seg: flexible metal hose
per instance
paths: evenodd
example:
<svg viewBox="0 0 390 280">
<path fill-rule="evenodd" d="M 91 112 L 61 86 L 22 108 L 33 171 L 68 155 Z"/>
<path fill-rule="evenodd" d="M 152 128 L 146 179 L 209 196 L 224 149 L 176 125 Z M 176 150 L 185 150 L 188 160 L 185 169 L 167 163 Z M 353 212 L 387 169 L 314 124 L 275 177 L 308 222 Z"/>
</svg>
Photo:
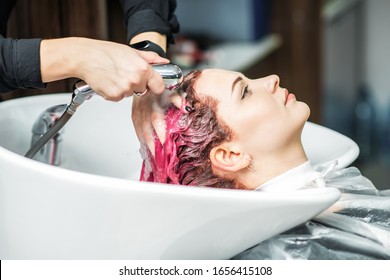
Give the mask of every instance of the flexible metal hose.
<svg viewBox="0 0 390 280">
<path fill-rule="evenodd" d="M 37 142 L 35 142 L 25 155 L 25 157 L 32 159 L 36 154 L 50 139 L 56 135 L 59 131 L 69 120 L 72 116 L 73 115 L 69 114 L 67 110 L 61 115 L 61 116 L 48 131 L 41 136 Z"/>
</svg>

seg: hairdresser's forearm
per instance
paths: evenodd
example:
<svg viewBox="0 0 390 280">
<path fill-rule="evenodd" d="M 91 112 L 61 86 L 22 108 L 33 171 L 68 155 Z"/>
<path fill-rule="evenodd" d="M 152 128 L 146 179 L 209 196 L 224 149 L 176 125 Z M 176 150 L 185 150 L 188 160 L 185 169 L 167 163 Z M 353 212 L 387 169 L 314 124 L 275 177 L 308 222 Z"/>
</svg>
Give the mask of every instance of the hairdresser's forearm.
<svg viewBox="0 0 390 280">
<path fill-rule="evenodd" d="M 73 77 L 82 79 L 90 85 L 92 89 L 105 98 L 109 100 L 117 101 L 136 92 L 141 92 L 148 88 L 153 92 L 158 93 L 163 93 L 165 86 L 163 80 L 152 68 L 149 63 L 167 63 L 166 59 L 161 58 L 156 54 L 152 53 L 142 54 L 124 44 L 119 44 L 113 42 L 74 37 L 41 41 L 41 77 L 44 82 L 48 82 Z"/>
<path fill-rule="evenodd" d="M 138 34 L 152 31 L 167 35 L 167 43 L 173 43 L 173 34 L 179 32 L 179 25 L 176 17 L 174 13 L 176 6 L 176 0 L 121 0 L 125 21 L 125 25 L 127 26 L 128 40 L 129 41 Z"/>
<path fill-rule="evenodd" d="M 87 65 L 93 64 L 95 62 L 100 61 L 102 67 L 105 63 L 109 63 L 111 62 L 106 60 L 113 59 L 107 55 L 113 50 L 118 47 L 118 44 L 96 40 L 75 37 L 71 38 L 66 38 L 47 40 L 43 40 L 41 44 L 40 54 L 41 64 L 41 78 L 44 83 L 74 77 L 85 79 L 85 74 L 83 72 Z M 129 43 L 135 43 L 145 40 L 149 40 L 157 44 L 166 52 L 166 36 L 155 32 L 147 32 L 136 35 Z M 108 48 L 110 49 L 108 53 Z"/>
<path fill-rule="evenodd" d="M 76 62 L 75 49 L 80 48 L 77 44 L 78 39 L 74 38 L 65 38 L 61 39 L 43 40 L 41 43 L 40 53 L 41 69 L 41 78 L 44 83 L 65 79 L 72 77 L 76 77 Z M 75 55 L 74 59 L 71 58 Z"/>
</svg>

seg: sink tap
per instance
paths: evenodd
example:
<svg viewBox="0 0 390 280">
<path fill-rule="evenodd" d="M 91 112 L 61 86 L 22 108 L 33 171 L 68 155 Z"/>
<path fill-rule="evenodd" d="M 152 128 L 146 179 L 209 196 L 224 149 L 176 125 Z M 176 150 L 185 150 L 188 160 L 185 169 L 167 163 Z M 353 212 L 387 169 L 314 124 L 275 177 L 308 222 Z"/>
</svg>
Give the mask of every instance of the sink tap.
<svg viewBox="0 0 390 280">
<path fill-rule="evenodd" d="M 67 107 L 67 104 L 61 104 L 49 108 L 40 114 L 38 118 L 35 122 L 32 129 L 32 133 L 31 146 L 32 146 L 49 130 L 65 111 Z M 63 136 L 63 129 L 57 133 L 48 141 L 46 145 L 42 146 L 40 150 L 36 153 L 35 159 L 39 161 L 53 165 L 59 165 L 61 161 L 61 152 Z"/>
</svg>

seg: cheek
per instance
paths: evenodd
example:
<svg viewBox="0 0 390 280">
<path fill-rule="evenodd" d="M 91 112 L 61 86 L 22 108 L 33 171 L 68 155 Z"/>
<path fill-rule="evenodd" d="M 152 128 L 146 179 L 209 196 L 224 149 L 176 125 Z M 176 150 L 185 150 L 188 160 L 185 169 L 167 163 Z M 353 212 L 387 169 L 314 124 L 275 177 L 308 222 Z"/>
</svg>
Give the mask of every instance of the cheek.
<svg viewBox="0 0 390 280">
<path fill-rule="evenodd" d="M 250 151 L 254 153 L 270 152 L 284 147 L 299 137 L 302 129 L 309 115 L 310 111 L 308 107 L 305 103 L 296 104 L 295 106 L 288 109 L 275 106 L 269 102 L 266 107 L 261 105 L 249 107 L 242 109 L 238 112 L 231 112 L 227 120 L 227 124 L 231 127 L 242 144 Z"/>
<path fill-rule="evenodd" d="M 231 116 L 235 119 L 231 121 L 240 139 L 246 142 L 250 145 L 258 145 L 261 138 L 261 143 L 268 145 L 280 137 L 281 131 L 285 131 L 285 123 L 282 118 L 280 114 L 271 108 L 264 108 L 260 109 L 260 108 L 252 112 L 248 110 L 240 116 L 238 117 Z"/>
<path fill-rule="evenodd" d="M 287 109 L 279 110 L 270 106 L 267 108 L 263 108 L 262 112 L 256 112 L 251 119 L 243 120 L 240 122 L 235 124 L 238 128 L 239 134 L 248 145 L 256 146 L 259 148 L 263 147 L 266 150 L 271 150 L 279 148 L 297 137 L 306 121 L 308 116 L 308 110 L 305 108 L 294 108 L 299 110 L 288 111 Z"/>
<path fill-rule="evenodd" d="M 289 136 L 293 130 L 296 130 L 297 125 L 292 124 L 297 122 L 297 117 L 295 110 L 295 108 L 289 112 L 285 107 L 278 106 L 275 102 L 270 102 L 265 102 L 248 103 L 248 106 L 235 107 L 234 111 L 227 107 L 221 108 L 224 113 L 225 121 L 233 130 L 238 138 L 249 145 L 254 145 L 258 146 L 261 142 L 266 146 L 280 145 L 275 142 L 285 141 L 283 139 L 289 138 Z"/>
</svg>

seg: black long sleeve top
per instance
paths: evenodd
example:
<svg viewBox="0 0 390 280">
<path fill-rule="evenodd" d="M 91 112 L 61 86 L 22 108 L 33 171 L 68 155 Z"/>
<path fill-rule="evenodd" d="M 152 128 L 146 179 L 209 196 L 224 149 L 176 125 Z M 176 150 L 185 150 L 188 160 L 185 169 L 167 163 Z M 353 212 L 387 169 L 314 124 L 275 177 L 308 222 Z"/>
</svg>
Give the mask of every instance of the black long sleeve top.
<svg viewBox="0 0 390 280">
<path fill-rule="evenodd" d="M 11 12 L 16 3 L 16 0 L 0 0 L 0 94 L 18 88 L 34 88 L 45 87 L 41 80 L 40 69 L 40 51 L 39 51 L 41 39 L 16 39 L 6 38 L 7 22 Z"/>
<path fill-rule="evenodd" d="M 125 19 L 125 23 L 127 27 L 128 41 L 136 35 L 143 32 L 152 31 L 167 35 L 168 43 L 173 43 L 173 33 L 177 33 L 179 30 L 179 24 L 175 15 L 173 14 L 176 7 L 176 0 L 121 0 L 123 10 Z"/>
<path fill-rule="evenodd" d="M 17 1 L 15 0 L 0 0 L 0 93 L 4 93 L 19 88 L 42 88 L 46 85 L 42 82 L 40 70 L 40 44 L 42 39 L 38 38 L 34 39 L 20 39 L 6 38 L 7 22 L 11 12 Z M 176 6 L 176 0 L 121 0 L 125 21 L 128 31 L 128 39 L 139 33 L 150 31 L 155 31 L 167 35 L 168 42 L 173 42 L 173 34 L 179 31 L 179 25 L 177 19 L 173 13 Z"/>
</svg>

